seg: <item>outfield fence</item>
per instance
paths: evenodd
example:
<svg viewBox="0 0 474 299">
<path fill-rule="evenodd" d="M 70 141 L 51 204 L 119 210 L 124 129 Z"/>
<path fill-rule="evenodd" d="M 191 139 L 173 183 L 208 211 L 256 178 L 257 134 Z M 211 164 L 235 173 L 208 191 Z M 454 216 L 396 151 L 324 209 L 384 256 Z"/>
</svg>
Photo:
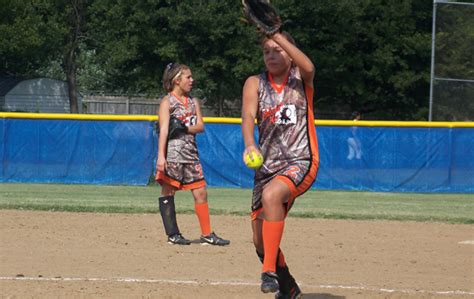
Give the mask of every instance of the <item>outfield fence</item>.
<svg viewBox="0 0 474 299">
<path fill-rule="evenodd" d="M 338 121 L 320 120 L 315 123 L 318 137 L 320 157 L 320 170 L 313 188 L 323 190 L 359 190 L 370 191 L 474 193 L 474 122 L 428 122 Z M 133 185 L 146 185 L 154 175 L 157 151 L 156 116 L 134 115 L 35 114 L 25 113 L 0 113 L 0 182 Z M 197 135 L 197 140 L 201 161 L 208 186 L 215 187 L 251 188 L 253 184 L 253 172 L 245 167 L 241 158 L 244 146 L 241 134 L 241 121 L 237 118 L 205 118 L 206 126 L 205 133 Z"/>
</svg>

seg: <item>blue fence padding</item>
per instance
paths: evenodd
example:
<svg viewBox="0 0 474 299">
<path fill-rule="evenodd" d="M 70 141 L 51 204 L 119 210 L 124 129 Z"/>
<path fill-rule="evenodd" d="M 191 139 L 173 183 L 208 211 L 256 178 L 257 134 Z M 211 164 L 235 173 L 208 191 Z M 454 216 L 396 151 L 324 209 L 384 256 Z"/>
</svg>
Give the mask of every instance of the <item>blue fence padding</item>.
<svg viewBox="0 0 474 299">
<path fill-rule="evenodd" d="M 348 139 L 352 137 L 351 128 L 343 127 L 317 127 L 320 146 L 321 164 L 317 182 L 314 186 L 318 189 L 366 190 L 404 192 L 474 192 L 474 167 L 472 162 L 474 141 L 474 130 L 458 128 L 406 128 L 384 127 L 358 127 L 356 137 L 360 143 L 361 153 L 359 157 L 348 158 L 349 150 Z"/>
<path fill-rule="evenodd" d="M 439 192 L 470 193 L 474 192 L 474 130 L 461 128 L 419 128 L 319 126 L 317 131 L 320 155 L 320 167 L 317 179 L 311 188 L 323 190 L 353 190 L 407 192 Z M 253 186 L 253 173 L 244 166 L 241 156 L 244 148 L 240 125 L 218 124 L 206 124 L 206 133 L 198 135 L 197 141 L 204 172 L 209 186 L 222 187 L 242 187 L 249 188 Z M 350 156 L 350 144 L 355 140 L 360 145 L 360 152 Z"/>
<path fill-rule="evenodd" d="M 207 184 L 210 186 L 253 188 L 253 181 L 254 171 L 247 168 L 243 162 L 242 158 L 242 154 L 244 150 L 244 144 L 242 136 L 240 124 L 206 124 L 205 129 L 205 134 L 201 134 L 197 135 L 197 139 L 198 149 Z"/>
<path fill-rule="evenodd" d="M 373 191 L 474 193 L 474 128 L 421 128 L 318 126 L 317 131 L 320 155 L 320 168 L 313 188 L 321 190 L 362 190 Z M 157 137 L 153 122 L 145 121 L 36 120 L 0 118 L 0 182 L 55 183 L 146 185 L 156 169 Z M 253 172 L 245 167 L 242 161 L 244 147 L 240 124 L 223 124 L 207 123 L 205 133 L 197 135 L 198 148 L 208 187 L 236 187 L 251 188 L 253 184 Z"/>
<path fill-rule="evenodd" d="M 150 145 L 154 142 L 152 122 L 112 121 L 41 120 L 15 119 L 1 119 L 0 140 L 1 147 L 0 156 L 2 163 L 0 167 L 0 182 L 62 183 L 91 184 L 114 184 L 143 185 L 147 183 L 152 169 L 152 163 L 156 150 Z"/>
</svg>

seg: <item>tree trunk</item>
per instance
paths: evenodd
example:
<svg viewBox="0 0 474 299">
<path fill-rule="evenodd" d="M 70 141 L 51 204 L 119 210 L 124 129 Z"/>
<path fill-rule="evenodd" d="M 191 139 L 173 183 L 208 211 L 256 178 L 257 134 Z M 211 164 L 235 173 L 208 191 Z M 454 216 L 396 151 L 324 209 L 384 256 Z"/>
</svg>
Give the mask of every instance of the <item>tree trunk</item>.
<svg viewBox="0 0 474 299">
<path fill-rule="evenodd" d="M 79 48 L 79 44 L 82 32 L 81 33 L 81 28 L 83 16 L 83 5 L 82 0 L 71 0 L 72 10 L 70 17 L 71 30 L 70 43 L 70 48 L 69 48 L 65 58 L 65 62 L 66 74 L 68 86 L 68 91 L 70 107 L 70 113 L 79 113 L 78 106 L 77 94 L 76 81 L 76 72 L 77 68 L 76 61 L 76 55 Z"/>
<path fill-rule="evenodd" d="M 223 91 L 223 85 L 221 82 L 219 85 L 218 106 L 218 116 L 220 117 L 224 116 L 224 110 L 223 112 L 224 107 L 223 103 L 224 99 L 222 89 Z"/>
<path fill-rule="evenodd" d="M 75 49 L 73 48 L 74 49 L 70 49 L 66 59 L 66 74 L 68 86 L 68 90 L 70 109 L 70 113 L 78 113 L 78 103 L 76 89 L 76 72 L 75 53 Z"/>
</svg>

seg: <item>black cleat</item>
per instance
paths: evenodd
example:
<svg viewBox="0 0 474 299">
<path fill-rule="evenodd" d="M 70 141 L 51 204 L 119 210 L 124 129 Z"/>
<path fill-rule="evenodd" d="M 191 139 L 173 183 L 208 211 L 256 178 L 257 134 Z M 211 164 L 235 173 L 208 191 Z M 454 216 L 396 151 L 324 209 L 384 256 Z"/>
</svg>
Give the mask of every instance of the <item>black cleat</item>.
<svg viewBox="0 0 474 299">
<path fill-rule="evenodd" d="M 280 287 L 279 291 L 275 296 L 276 299 L 292 299 L 301 298 L 302 294 L 300 289 L 293 276 L 291 275 L 287 266 L 281 267 L 277 265 L 276 271 L 278 278 L 278 282 Z"/>
<path fill-rule="evenodd" d="M 206 244 L 221 246 L 225 246 L 230 244 L 230 241 L 228 240 L 223 239 L 218 236 L 213 232 L 210 235 L 206 236 L 201 236 L 200 239 L 201 245 L 208 245 Z"/>
<path fill-rule="evenodd" d="M 298 285 L 296 283 L 295 286 L 292 288 L 291 288 L 289 293 L 285 293 L 280 290 L 280 291 L 275 294 L 275 299 L 295 299 L 302 298 L 302 293 Z"/>
<path fill-rule="evenodd" d="M 168 242 L 169 244 L 180 245 L 189 245 L 191 244 L 190 240 L 189 240 L 185 238 L 179 233 L 168 237 Z"/>
<path fill-rule="evenodd" d="M 278 266 L 278 258 L 277 260 L 277 265 L 276 269 L 277 279 L 279 286 L 279 291 L 275 295 L 275 299 L 288 299 L 286 298 L 293 299 L 302 298 L 302 293 L 293 276 L 290 274 L 288 266 Z M 262 264 L 264 261 L 264 255 L 256 251 L 257 255 Z"/>
<path fill-rule="evenodd" d="M 278 278 L 277 274 L 273 272 L 263 272 L 261 275 L 261 291 L 264 293 L 273 293 L 279 291 L 279 287 Z"/>
</svg>

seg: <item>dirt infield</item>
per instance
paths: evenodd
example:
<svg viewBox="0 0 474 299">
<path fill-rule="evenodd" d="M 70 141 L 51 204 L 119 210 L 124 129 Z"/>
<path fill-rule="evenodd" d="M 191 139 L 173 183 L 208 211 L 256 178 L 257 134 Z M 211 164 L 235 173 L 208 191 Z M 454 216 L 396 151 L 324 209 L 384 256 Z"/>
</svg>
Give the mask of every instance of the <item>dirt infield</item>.
<svg viewBox="0 0 474 299">
<path fill-rule="evenodd" d="M 2 298 L 198 298 L 274 298 L 271 294 L 262 294 L 259 290 L 259 276 L 260 266 L 252 245 L 249 217 L 212 216 L 211 221 L 216 232 L 233 241 L 229 247 L 202 246 L 198 244 L 183 247 L 170 245 L 165 242 L 161 221 L 158 214 L 106 214 L 16 211 L 0 210 L 0 293 Z M 299 219 L 289 217 L 282 246 L 291 270 L 300 283 L 306 299 L 311 298 L 474 298 L 474 226 L 431 223 L 377 221 L 346 221 Z M 183 235 L 196 240 L 199 235 L 197 218 L 193 215 L 177 215 Z"/>
</svg>

